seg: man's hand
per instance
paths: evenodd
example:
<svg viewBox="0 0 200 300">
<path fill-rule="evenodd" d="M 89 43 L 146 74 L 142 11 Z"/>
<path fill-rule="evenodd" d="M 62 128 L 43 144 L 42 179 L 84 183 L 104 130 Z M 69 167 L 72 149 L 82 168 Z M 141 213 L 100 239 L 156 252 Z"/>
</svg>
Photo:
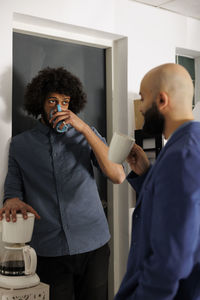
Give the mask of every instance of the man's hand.
<svg viewBox="0 0 200 300">
<path fill-rule="evenodd" d="M 22 213 L 24 219 L 28 219 L 27 212 L 30 212 L 34 214 L 36 218 L 36 219 L 40 219 L 40 217 L 36 211 L 29 205 L 22 201 L 18 198 L 10 198 L 5 201 L 4 205 L 0 210 L 0 220 L 4 219 L 3 218 L 3 214 L 5 214 L 6 221 L 10 222 L 11 217 L 13 222 L 16 222 L 17 218 L 16 214 L 18 212 Z"/>
<path fill-rule="evenodd" d="M 150 165 L 150 163 L 145 153 L 141 147 L 136 144 L 135 143 L 132 149 L 127 158 L 127 162 L 128 162 L 131 168 L 136 174 L 140 176 L 141 175 L 145 173 L 148 169 Z"/>
<path fill-rule="evenodd" d="M 64 120 L 63 127 L 64 125 L 65 124 L 69 124 L 73 127 L 78 131 L 82 133 L 87 125 L 83 120 L 82 120 L 75 114 L 72 111 L 68 110 L 63 110 L 60 112 L 55 112 L 52 117 L 49 121 L 51 124 L 53 121 L 53 127 L 54 129 L 59 121 L 63 122 Z M 62 126 L 61 127 L 62 129 Z"/>
</svg>

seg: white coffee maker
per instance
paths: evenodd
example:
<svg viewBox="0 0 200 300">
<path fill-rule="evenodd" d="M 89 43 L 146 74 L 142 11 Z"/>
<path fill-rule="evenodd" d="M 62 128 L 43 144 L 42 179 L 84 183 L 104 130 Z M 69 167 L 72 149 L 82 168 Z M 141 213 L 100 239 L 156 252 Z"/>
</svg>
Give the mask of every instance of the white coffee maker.
<svg viewBox="0 0 200 300">
<path fill-rule="evenodd" d="M 27 220 L 23 218 L 22 214 L 17 214 L 17 222 L 6 222 L 5 216 L 0 222 L 0 226 L 2 233 L 2 241 L 4 242 L 4 246 L 1 257 L 0 266 L 0 287 L 4 288 L 13 289 L 18 289 L 31 287 L 39 284 L 40 280 L 37 274 L 36 275 L 37 258 L 35 250 L 28 245 L 25 244 L 31 241 L 34 224 L 35 215 L 31 213 L 27 213 L 28 217 Z"/>
</svg>

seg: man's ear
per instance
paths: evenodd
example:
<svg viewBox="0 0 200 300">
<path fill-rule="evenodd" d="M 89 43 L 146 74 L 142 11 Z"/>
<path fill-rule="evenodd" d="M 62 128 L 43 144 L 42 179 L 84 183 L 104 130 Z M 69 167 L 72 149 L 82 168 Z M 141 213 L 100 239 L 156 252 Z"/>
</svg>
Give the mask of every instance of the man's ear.
<svg viewBox="0 0 200 300">
<path fill-rule="evenodd" d="M 160 92 L 157 99 L 157 106 L 160 112 L 164 112 L 167 107 L 168 107 L 169 103 L 169 98 L 167 93 L 165 92 Z"/>
</svg>

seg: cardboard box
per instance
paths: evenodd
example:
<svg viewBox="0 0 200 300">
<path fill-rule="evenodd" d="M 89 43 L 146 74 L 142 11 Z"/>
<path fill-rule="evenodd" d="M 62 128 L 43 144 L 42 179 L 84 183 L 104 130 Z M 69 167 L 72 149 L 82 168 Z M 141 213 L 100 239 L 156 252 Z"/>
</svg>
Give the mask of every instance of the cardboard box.
<svg viewBox="0 0 200 300">
<path fill-rule="evenodd" d="M 141 112 L 140 111 L 140 104 L 141 100 L 137 99 L 135 100 L 133 100 L 134 106 L 135 123 L 135 130 L 139 130 L 142 129 L 144 122 L 144 118 Z"/>
</svg>

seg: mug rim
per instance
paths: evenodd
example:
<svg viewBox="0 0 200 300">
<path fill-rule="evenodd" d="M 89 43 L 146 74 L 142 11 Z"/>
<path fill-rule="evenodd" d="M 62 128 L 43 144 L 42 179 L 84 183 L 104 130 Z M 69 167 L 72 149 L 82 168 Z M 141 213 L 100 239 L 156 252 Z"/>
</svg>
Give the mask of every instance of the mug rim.
<svg viewBox="0 0 200 300">
<path fill-rule="evenodd" d="M 132 137 L 126 134 L 125 134 L 118 132 L 115 131 L 113 134 L 113 135 L 116 134 L 120 136 L 128 138 L 133 141 L 135 142 L 135 139 Z"/>
</svg>

